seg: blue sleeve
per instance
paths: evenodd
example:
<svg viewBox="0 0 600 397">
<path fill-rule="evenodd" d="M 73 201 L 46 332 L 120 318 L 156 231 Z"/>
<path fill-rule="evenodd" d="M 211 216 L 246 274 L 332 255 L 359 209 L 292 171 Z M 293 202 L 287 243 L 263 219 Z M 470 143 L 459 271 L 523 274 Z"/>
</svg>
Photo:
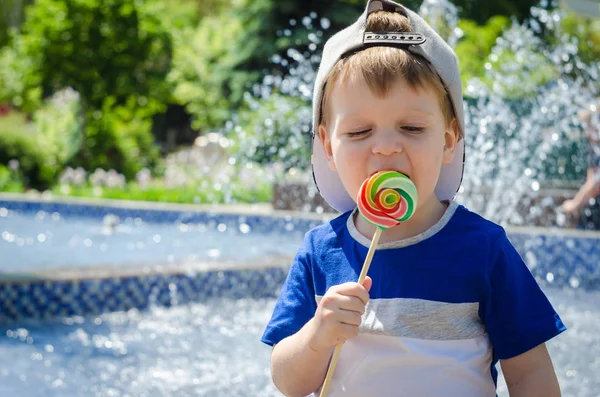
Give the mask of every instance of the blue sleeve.
<svg viewBox="0 0 600 397">
<path fill-rule="evenodd" d="M 499 359 L 507 359 L 521 354 L 550 339 L 567 329 L 522 259 L 503 232 L 492 250 L 491 265 L 489 276 L 489 289 L 483 307 L 482 314 L 495 355 Z"/>
<path fill-rule="evenodd" d="M 308 238 L 306 236 L 303 245 L 297 253 L 291 265 L 287 276 L 277 301 L 271 318 L 260 341 L 272 346 L 283 339 L 298 332 L 314 315 L 316 308 L 316 302 L 314 286 L 311 270 L 310 253 Z"/>
</svg>

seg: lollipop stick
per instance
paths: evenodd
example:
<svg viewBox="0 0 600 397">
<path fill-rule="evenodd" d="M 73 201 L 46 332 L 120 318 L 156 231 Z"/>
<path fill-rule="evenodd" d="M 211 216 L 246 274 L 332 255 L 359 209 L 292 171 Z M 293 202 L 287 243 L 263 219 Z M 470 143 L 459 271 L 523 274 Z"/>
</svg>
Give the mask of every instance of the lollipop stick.
<svg viewBox="0 0 600 397">
<path fill-rule="evenodd" d="M 328 391 L 332 378 L 341 350 L 343 343 L 340 343 L 335 347 L 320 394 L 320 397 L 327 397 Z M 372 240 L 360 274 L 359 276 L 358 283 L 362 285 L 365 279 L 371 263 L 372 258 L 379 240 L 382 230 L 383 229 L 377 228 Z"/>
<path fill-rule="evenodd" d="M 372 258 L 376 249 L 382 230 L 381 228 L 376 228 L 376 230 L 372 240 L 360 274 L 359 276 L 358 283 L 362 285 L 365 279 L 371 263 Z"/>
</svg>

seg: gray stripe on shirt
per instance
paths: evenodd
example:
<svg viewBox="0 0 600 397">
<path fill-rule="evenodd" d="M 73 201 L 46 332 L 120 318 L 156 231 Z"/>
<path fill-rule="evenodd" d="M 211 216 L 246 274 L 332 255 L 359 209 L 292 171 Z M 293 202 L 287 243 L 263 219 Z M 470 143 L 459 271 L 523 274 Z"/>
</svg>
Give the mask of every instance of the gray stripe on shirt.
<svg viewBox="0 0 600 397">
<path fill-rule="evenodd" d="M 434 340 L 454 340 L 475 338 L 486 334 L 486 330 L 478 315 L 479 303 L 449 303 L 418 299 L 398 298 L 394 299 L 373 299 L 368 302 L 359 331 L 371 334 Z M 321 300 L 322 296 L 316 296 L 317 302 Z"/>
</svg>

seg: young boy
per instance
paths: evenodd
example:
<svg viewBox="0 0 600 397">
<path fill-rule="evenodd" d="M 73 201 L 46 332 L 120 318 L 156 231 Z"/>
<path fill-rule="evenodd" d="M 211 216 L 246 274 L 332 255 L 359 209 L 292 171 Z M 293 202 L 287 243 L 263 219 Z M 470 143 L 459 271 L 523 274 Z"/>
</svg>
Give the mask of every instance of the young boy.
<svg viewBox="0 0 600 397">
<path fill-rule="evenodd" d="M 314 133 L 312 161 L 315 181 L 323 197 L 343 215 L 308 232 L 294 260 L 262 341 L 274 347 L 270 364 L 274 383 L 286 396 L 319 395 L 334 347 L 344 342 L 328 396 L 495 397 L 498 359 L 512 396 L 560 396 L 560 389 L 544 342 L 566 329 L 501 228 L 452 201 L 462 179 L 464 144 L 464 124 L 461 85 L 455 54 L 417 14 L 389 0 L 370 1 L 357 22 L 332 37 L 325 45 L 314 91 Z M 408 176 L 416 184 L 419 200 L 413 218 L 383 232 L 364 285 L 356 283 L 375 229 L 356 210 L 355 198 L 362 182 L 378 170 L 396 170 Z"/>
</svg>

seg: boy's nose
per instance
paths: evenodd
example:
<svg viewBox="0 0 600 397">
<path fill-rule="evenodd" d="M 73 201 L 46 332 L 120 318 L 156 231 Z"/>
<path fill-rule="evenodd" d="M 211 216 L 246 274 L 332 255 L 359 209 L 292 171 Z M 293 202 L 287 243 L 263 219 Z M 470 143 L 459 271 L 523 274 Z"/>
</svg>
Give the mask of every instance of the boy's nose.
<svg viewBox="0 0 600 397">
<path fill-rule="evenodd" d="M 372 150 L 373 154 L 386 155 L 390 155 L 402 152 L 402 143 L 399 135 L 395 130 L 390 132 L 381 132 L 376 138 L 373 143 Z"/>
</svg>

